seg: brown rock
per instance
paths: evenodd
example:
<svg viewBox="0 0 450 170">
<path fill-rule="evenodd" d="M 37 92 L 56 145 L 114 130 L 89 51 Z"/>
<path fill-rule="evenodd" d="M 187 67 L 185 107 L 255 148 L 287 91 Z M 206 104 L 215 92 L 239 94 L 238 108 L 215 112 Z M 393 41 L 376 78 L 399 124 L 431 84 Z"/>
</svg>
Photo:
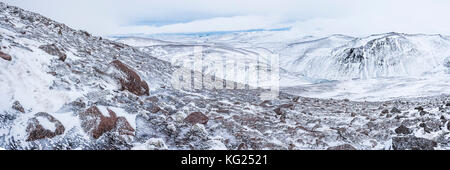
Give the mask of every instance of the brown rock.
<svg viewBox="0 0 450 170">
<path fill-rule="evenodd" d="M 187 122 L 191 124 L 196 124 L 198 123 L 203 124 L 207 124 L 207 123 L 209 120 L 209 118 L 202 113 L 200 112 L 194 112 L 192 113 L 185 118 L 184 121 Z"/>
<path fill-rule="evenodd" d="M 357 150 L 357 149 L 353 147 L 354 146 L 348 144 L 343 144 L 345 145 L 333 146 L 335 147 L 330 147 L 326 150 Z"/>
<path fill-rule="evenodd" d="M 89 107 L 85 112 L 80 113 L 79 117 L 81 121 L 81 125 L 84 131 L 89 134 L 94 138 L 97 139 L 105 133 L 113 131 L 117 131 L 121 135 L 134 135 L 134 131 L 135 131 L 124 117 L 117 117 L 116 113 L 109 109 L 107 109 L 109 117 L 104 116 L 96 106 Z"/>
<path fill-rule="evenodd" d="M 22 113 L 25 113 L 25 109 L 23 107 L 20 103 L 19 101 L 15 101 L 12 106 L 13 109 L 18 111 Z"/>
<path fill-rule="evenodd" d="M 67 56 L 66 54 L 61 51 L 63 50 L 60 50 L 55 44 L 52 44 L 48 45 L 43 45 L 39 47 L 41 49 L 47 53 L 51 55 L 58 56 L 60 60 L 64 62 L 66 60 Z"/>
<path fill-rule="evenodd" d="M 238 150 L 247 150 L 248 148 L 246 144 L 245 143 L 241 143 L 241 145 L 240 143 L 237 149 Z"/>
<path fill-rule="evenodd" d="M 148 85 L 145 81 L 141 80 L 140 76 L 133 70 L 129 67 L 120 61 L 118 60 L 114 60 L 114 61 L 110 63 L 115 69 L 112 74 L 113 77 L 118 80 L 121 86 L 121 91 L 126 90 L 138 96 L 149 95 L 149 89 Z"/>
<path fill-rule="evenodd" d="M 116 124 L 116 129 L 119 133 L 121 135 L 126 135 L 133 136 L 134 134 L 135 129 L 134 131 L 134 129 L 124 117 L 118 117 Z"/>
<path fill-rule="evenodd" d="M 60 135 L 64 133 L 65 129 L 61 122 L 56 119 L 52 116 L 47 113 L 42 112 L 35 114 L 35 117 L 28 120 L 28 125 L 26 129 L 26 131 L 29 135 L 26 141 L 33 141 L 46 138 L 52 138 L 56 136 Z M 54 131 L 47 129 L 46 130 L 38 119 L 36 118 L 40 117 L 46 119 L 51 123 L 53 123 L 56 128 Z"/>
<path fill-rule="evenodd" d="M 230 113 L 230 111 L 225 109 L 220 109 L 215 112 L 219 113 Z"/>
<path fill-rule="evenodd" d="M 156 113 L 160 111 L 162 109 L 160 107 L 156 106 L 153 106 L 147 110 L 150 111 L 152 113 Z"/>
<path fill-rule="evenodd" d="M 5 59 L 3 60 L 11 61 L 12 59 L 12 57 L 11 56 L 7 54 L 2 52 L 1 50 L 0 53 L 0 58 Z"/>
</svg>

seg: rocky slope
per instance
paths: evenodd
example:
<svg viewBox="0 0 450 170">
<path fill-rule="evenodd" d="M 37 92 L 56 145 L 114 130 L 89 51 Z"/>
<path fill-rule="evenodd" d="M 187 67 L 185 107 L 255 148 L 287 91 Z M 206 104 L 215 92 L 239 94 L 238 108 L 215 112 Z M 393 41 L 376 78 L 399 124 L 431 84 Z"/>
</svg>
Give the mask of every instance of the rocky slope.
<svg viewBox="0 0 450 170">
<path fill-rule="evenodd" d="M 91 35 L 84 31 L 75 30 L 37 14 L 0 3 L 0 147 L 7 149 L 216 149 L 414 149 L 450 149 L 449 139 L 450 99 L 444 95 L 433 97 L 410 99 L 401 99 L 383 102 L 355 102 L 347 100 L 320 99 L 301 97 L 281 93 L 279 99 L 264 101 L 259 98 L 263 90 L 210 90 L 182 91 L 172 88 L 170 81 L 172 72 L 176 69 L 171 63 L 152 57 L 149 53 L 127 45 Z"/>
</svg>

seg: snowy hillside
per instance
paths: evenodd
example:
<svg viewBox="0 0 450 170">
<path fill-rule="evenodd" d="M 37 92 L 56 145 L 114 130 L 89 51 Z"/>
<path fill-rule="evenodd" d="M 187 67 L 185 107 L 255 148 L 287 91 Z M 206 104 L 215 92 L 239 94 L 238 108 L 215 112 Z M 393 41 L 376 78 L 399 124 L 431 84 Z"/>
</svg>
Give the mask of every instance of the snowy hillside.
<svg viewBox="0 0 450 170">
<path fill-rule="evenodd" d="M 0 148 L 12 150 L 47 149 L 51 150 L 134 149 L 203 149 L 243 150 L 264 149 L 400 149 L 450 149 L 449 125 L 450 113 L 450 99 L 444 89 L 448 89 L 445 70 L 449 65 L 440 59 L 449 59 L 438 55 L 446 49 L 446 38 L 437 36 L 417 36 L 426 40 L 417 39 L 412 35 L 389 35 L 394 41 L 378 36 L 379 40 L 370 43 L 375 37 L 359 39 L 337 35 L 323 39 L 308 36 L 299 38 L 284 36 L 289 39 L 276 40 L 277 35 L 270 32 L 239 34 L 187 39 L 178 42 L 171 39 L 158 40 L 132 39 L 132 46 L 92 35 L 85 31 L 75 30 L 41 15 L 0 3 Z M 289 80 L 293 83 L 303 82 L 304 86 L 293 86 L 281 93 L 277 99 L 265 100 L 261 98 L 267 91 L 262 89 L 216 89 L 182 90 L 174 88 L 171 81 L 180 63 L 191 60 L 193 45 L 203 47 L 206 57 L 216 54 L 235 56 L 231 61 L 255 60 L 254 56 L 267 53 L 280 53 L 284 58 L 281 73 L 283 84 Z M 435 89 L 433 97 L 401 98 L 387 101 L 361 102 L 344 99 L 324 99 L 297 96 L 292 94 L 304 91 L 308 94 L 337 93 L 334 89 L 346 83 L 353 85 L 349 80 L 335 81 L 327 80 L 319 81 L 315 78 L 344 77 L 352 78 L 365 70 L 375 68 L 369 63 L 379 61 L 381 54 L 391 57 L 380 68 L 380 72 L 369 77 L 398 74 L 405 75 L 440 75 L 442 79 L 434 83 L 443 85 L 441 89 Z M 309 62 L 320 62 L 312 58 L 329 50 L 332 55 L 327 61 L 342 64 L 338 65 L 329 64 L 331 70 L 311 72 L 297 68 L 288 61 Z M 425 54 L 436 61 L 426 61 L 430 65 L 396 72 L 400 67 L 393 55 L 400 55 L 401 65 L 410 66 L 424 60 L 414 55 L 409 63 L 404 61 L 409 48 L 418 47 L 410 53 L 418 55 Z M 379 83 L 390 81 L 398 83 L 400 79 L 360 79 L 363 88 Z M 424 86 L 433 87 L 427 79 L 422 79 L 422 85 L 413 80 L 398 87 Z M 201 72 L 213 74 L 217 67 L 207 64 L 219 58 L 209 58 Z M 365 63 L 358 60 L 361 56 L 371 62 Z M 300 53 L 290 56 L 283 56 L 290 53 Z M 309 59 L 304 61 L 301 56 Z M 305 77 L 311 75 L 318 77 Z"/>
<path fill-rule="evenodd" d="M 386 100 L 401 97 L 411 97 L 430 96 L 450 93 L 450 75 L 450 41 L 449 37 L 438 35 L 412 35 L 397 33 L 387 33 L 358 38 L 342 35 L 333 35 L 325 37 L 299 36 L 301 38 L 292 38 L 293 33 L 287 33 L 290 31 L 265 31 L 261 32 L 252 32 L 236 33 L 202 36 L 180 36 L 174 35 L 167 39 L 181 44 L 175 46 L 169 45 L 162 45 L 152 46 L 150 41 L 146 47 L 141 43 L 139 47 L 144 51 L 163 60 L 179 65 L 184 62 L 192 60 L 193 45 L 203 46 L 205 62 L 210 66 L 202 68 L 212 75 L 215 69 L 214 62 L 221 59 L 225 56 L 228 63 L 255 61 L 259 60 L 260 66 L 267 66 L 267 60 L 263 57 L 273 54 L 280 56 L 280 85 L 286 89 L 285 91 L 296 95 L 324 98 L 347 98 L 355 100 Z M 122 43 L 133 45 L 134 38 L 121 38 Z M 222 78 L 239 82 L 241 81 L 224 76 Z M 167 38 L 167 36 L 156 37 L 154 38 Z M 240 72 L 245 71 L 241 67 Z"/>
</svg>

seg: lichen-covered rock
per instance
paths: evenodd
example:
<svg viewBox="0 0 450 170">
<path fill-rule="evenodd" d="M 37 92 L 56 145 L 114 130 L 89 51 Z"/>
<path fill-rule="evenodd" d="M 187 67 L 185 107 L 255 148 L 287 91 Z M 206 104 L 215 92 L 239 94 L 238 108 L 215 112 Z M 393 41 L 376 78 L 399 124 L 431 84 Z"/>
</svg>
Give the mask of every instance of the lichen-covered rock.
<svg viewBox="0 0 450 170">
<path fill-rule="evenodd" d="M 1 51 L 0 52 L 0 58 L 5 59 L 3 60 L 11 61 L 12 59 L 13 58 L 9 55 Z"/>
<path fill-rule="evenodd" d="M 192 113 L 185 118 L 184 121 L 189 123 L 192 124 L 207 124 L 207 123 L 209 119 L 209 118 L 202 113 L 200 112 L 194 112 Z"/>
<path fill-rule="evenodd" d="M 135 131 L 124 117 L 117 117 L 116 113 L 108 108 L 107 111 L 109 116 L 104 116 L 102 112 L 95 106 L 92 106 L 85 111 L 80 113 L 79 117 L 81 121 L 81 125 L 84 131 L 89 134 L 96 139 L 100 138 L 104 133 L 115 131 L 122 135 L 128 135 L 133 136 Z"/>
<path fill-rule="evenodd" d="M 115 60 L 109 64 L 114 68 L 108 71 L 113 78 L 114 78 L 120 83 L 122 91 L 126 90 L 138 96 L 149 95 L 149 87 L 147 83 L 141 79 L 141 77 L 133 70 L 130 67 L 118 60 Z"/>
<path fill-rule="evenodd" d="M 55 44 L 51 44 L 47 45 L 43 45 L 39 47 L 41 49 L 47 53 L 51 55 L 58 56 L 60 60 L 64 62 L 66 60 L 67 56 L 66 54 L 62 52 L 62 50 L 58 48 Z"/>
<path fill-rule="evenodd" d="M 36 116 L 28 120 L 28 125 L 26 129 L 27 134 L 28 132 L 28 137 L 26 141 L 33 141 L 46 138 L 52 138 L 58 135 L 60 135 L 64 133 L 65 129 L 61 122 L 49 114 L 44 112 L 40 112 L 35 115 Z"/>
<path fill-rule="evenodd" d="M 434 150 L 434 147 L 438 146 L 437 145 L 437 143 L 433 141 L 424 138 L 420 138 L 412 136 L 407 136 L 409 137 L 396 137 L 392 138 L 392 148 L 395 150 Z"/>
</svg>

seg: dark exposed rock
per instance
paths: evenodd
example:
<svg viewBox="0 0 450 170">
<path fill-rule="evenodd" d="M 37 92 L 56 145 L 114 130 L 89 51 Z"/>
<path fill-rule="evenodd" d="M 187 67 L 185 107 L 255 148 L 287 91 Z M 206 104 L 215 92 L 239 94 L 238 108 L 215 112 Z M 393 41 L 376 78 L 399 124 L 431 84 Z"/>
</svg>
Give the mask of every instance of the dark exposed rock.
<svg viewBox="0 0 450 170">
<path fill-rule="evenodd" d="M 15 101 L 12 106 L 13 109 L 18 111 L 22 113 L 25 113 L 25 109 L 23 107 L 20 103 L 19 101 Z"/>
<path fill-rule="evenodd" d="M 110 63 L 115 69 L 111 73 L 114 78 L 118 80 L 121 86 L 122 91 L 126 90 L 138 96 L 149 95 L 149 89 L 148 85 L 145 81 L 141 80 L 141 77 L 133 70 L 128 66 L 118 60 L 114 60 L 114 61 Z"/>
<path fill-rule="evenodd" d="M 240 143 L 237 149 L 238 150 L 247 150 L 248 148 L 246 144 L 245 143 L 241 143 L 241 145 Z"/>
<path fill-rule="evenodd" d="M 357 150 L 357 149 L 353 147 L 354 146 L 348 144 L 343 144 L 345 145 L 333 146 L 335 147 L 330 147 L 326 150 Z"/>
<path fill-rule="evenodd" d="M 51 55 L 58 56 L 60 60 L 64 62 L 66 60 L 67 56 L 67 55 L 60 50 L 55 44 L 51 44 L 47 45 L 43 45 L 39 47 L 41 49 L 47 53 Z"/>
<path fill-rule="evenodd" d="M 279 106 L 281 107 L 279 108 L 288 108 L 292 110 L 294 109 L 294 105 L 292 104 L 283 104 Z"/>
<path fill-rule="evenodd" d="M 410 129 L 403 125 L 401 125 L 401 126 L 395 129 L 395 132 L 398 134 L 405 134 L 406 135 L 407 134 L 411 134 L 412 132 Z"/>
<path fill-rule="evenodd" d="M 148 110 L 149 111 L 152 113 L 158 113 L 161 109 L 161 108 L 155 105 L 151 106 Z"/>
<path fill-rule="evenodd" d="M 192 113 L 185 118 L 184 121 L 189 123 L 192 124 L 198 124 L 196 123 L 203 124 L 208 124 L 206 123 L 210 120 L 209 119 L 207 116 L 200 112 L 194 112 Z"/>
<path fill-rule="evenodd" d="M 449 107 L 450 105 L 450 101 L 448 104 L 447 102 L 445 106 Z"/>
<path fill-rule="evenodd" d="M 273 110 L 277 115 L 282 115 L 283 113 L 281 109 L 281 107 L 279 107 Z"/>
<path fill-rule="evenodd" d="M 430 114 L 426 111 L 420 111 L 420 116 L 425 116 L 423 115 Z"/>
<path fill-rule="evenodd" d="M 389 112 L 389 110 L 387 109 L 385 109 L 380 113 L 384 114 L 388 114 Z"/>
<path fill-rule="evenodd" d="M 12 59 L 13 58 L 9 55 L 1 51 L 0 52 L 0 58 L 5 59 L 3 60 L 11 61 Z"/>
<path fill-rule="evenodd" d="M 300 97 L 296 96 L 298 97 L 293 98 L 292 101 L 295 102 L 299 102 Z"/>
<path fill-rule="evenodd" d="M 441 130 L 442 122 L 438 120 L 431 120 L 424 123 L 421 123 L 420 126 L 424 128 L 424 131 L 428 133 L 435 132 Z"/>
<path fill-rule="evenodd" d="M 105 133 L 113 131 L 117 131 L 121 135 L 134 135 L 134 131 L 135 131 L 124 117 L 117 117 L 116 113 L 109 109 L 107 109 L 109 117 L 104 116 L 101 112 L 96 106 L 92 106 L 85 111 L 79 114 L 79 117 L 81 121 L 81 125 L 84 131 L 89 134 L 94 138 L 97 139 Z"/>
<path fill-rule="evenodd" d="M 259 106 L 264 107 L 269 107 L 273 104 L 272 103 L 270 100 L 267 100 L 263 101 L 263 102 L 259 104 Z"/>
<path fill-rule="evenodd" d="M 421 106 L 419 106 L 415 108 L 415 110 L 422 111 L 424 111 L 424 108 Z"/>
<path fill-rule="evenodd" d="M 390 112 L 393 113 L 401 113 L 401 111 L 395 107 L 393 108 L 392 108 Z"/>
<path fill-rule="evenodd" d="M 433 141 L 427 139 L 410 136 L 408 137 L 396 137 L 392 138 L 392 146 L 394 150 L 434 150 L 434 146 L 435 148 L 437 145 L 437 143 Z"/>
<path fill-rule="evenodd" d="M 64 133 L 65 129 L 61 122 L 56 119 L 52 116 L 47 113 L 42 112 L 35 114 L 35 117 L 28 120 L 28 127 L 27 125 L 26 131 L 29 135 L 26 141 L 33 141 L 46 138 L 52 138 L 56 136 L 60 135 Z M 40 117 L 46 119 L 55 126 L 55 130 L 53 131 L 50 129 L 45 129 L 43 125 L 41 124 L 44 122 L 39 122 L 38 118 Z"/>
<path fill-rule="evenodd" d="M 219 113 L 230 113 L 230 111 L 225 109 L 220 109 L 215 112 Z"/>
</svg>

